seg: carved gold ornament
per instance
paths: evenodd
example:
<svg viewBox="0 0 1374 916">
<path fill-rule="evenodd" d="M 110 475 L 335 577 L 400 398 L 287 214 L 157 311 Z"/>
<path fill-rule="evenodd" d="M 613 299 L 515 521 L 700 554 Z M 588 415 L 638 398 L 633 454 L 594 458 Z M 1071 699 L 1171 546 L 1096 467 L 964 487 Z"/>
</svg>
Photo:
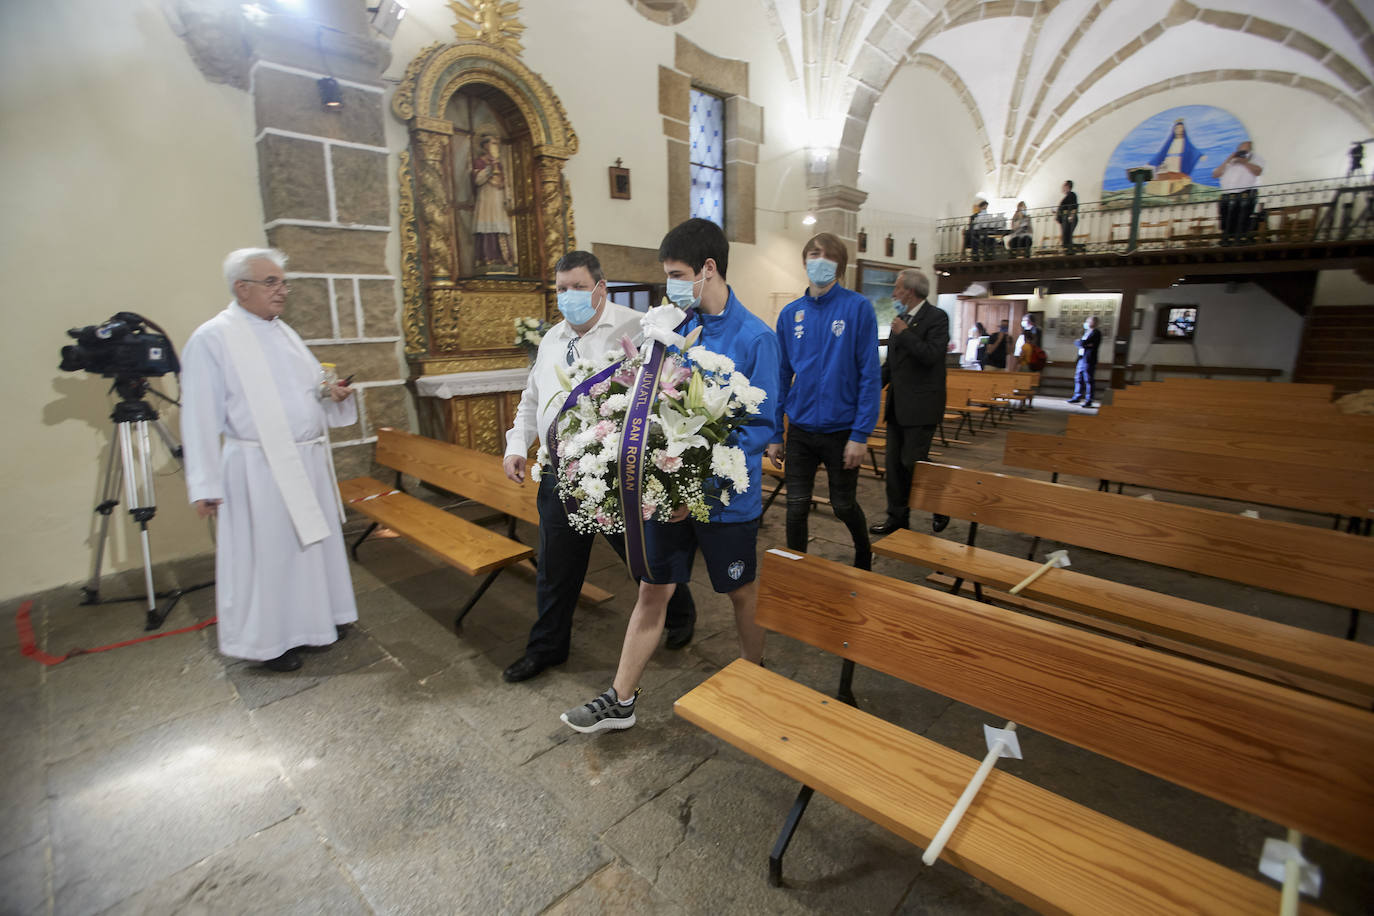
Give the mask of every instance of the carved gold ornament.
<svg viewBox="0 0 1374 916">
<path fill-rule="evenodd" d="M 523 49 L 519 37 L 526 27 L 515 19 L 520 4 L 514 0 L 452 0 L 448 5 L 459 21 L 452 27 L 459 41 L 477 41 L 496 46 L 514 55 L 519 55 Z"/>
</svg>

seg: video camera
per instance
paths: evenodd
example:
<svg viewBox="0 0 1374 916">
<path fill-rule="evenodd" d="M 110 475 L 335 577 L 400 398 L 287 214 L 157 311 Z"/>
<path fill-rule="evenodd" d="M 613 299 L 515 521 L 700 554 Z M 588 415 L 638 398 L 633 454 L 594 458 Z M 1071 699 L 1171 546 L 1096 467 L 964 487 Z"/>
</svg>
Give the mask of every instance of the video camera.
<svg viewBox="0 0 1374 916">
<path fill-rule="evenodd" d="M 102 324 L 70 329 L 67 333 L 77 343 L 62 347 L 60 369 L 64 371 L 85 371 L 116 379 L 159 377 L 169 373 L 179 373 L 179 361 L 167 335 L 159 326 L 135 313 L 121 311 Z"/>
</svg>

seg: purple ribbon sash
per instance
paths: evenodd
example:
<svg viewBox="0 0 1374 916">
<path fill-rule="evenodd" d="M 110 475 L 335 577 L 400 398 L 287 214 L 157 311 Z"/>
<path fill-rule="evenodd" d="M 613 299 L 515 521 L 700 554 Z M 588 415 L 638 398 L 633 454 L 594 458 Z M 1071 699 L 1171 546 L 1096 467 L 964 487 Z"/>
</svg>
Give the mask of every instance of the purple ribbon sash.
<svg viewBox="0 0 1374 916">
<path fill-rule="evenodd" d="M 626 562 L 631 575 L 637 580 L 650 579 L 642 510 L 643 465 L 646 459 L 650 414 L 659 389 L 658 378 L 665 351 L 664 345 L 655 339 L 632 387 L 619 451 L 618 470 L 620 501 L 625 523 Z"/>
</svg>

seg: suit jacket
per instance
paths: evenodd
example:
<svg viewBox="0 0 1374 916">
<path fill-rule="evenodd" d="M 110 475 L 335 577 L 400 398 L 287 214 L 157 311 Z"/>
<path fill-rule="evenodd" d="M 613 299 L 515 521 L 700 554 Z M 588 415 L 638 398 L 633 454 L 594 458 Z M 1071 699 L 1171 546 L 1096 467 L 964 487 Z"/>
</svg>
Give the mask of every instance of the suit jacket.
<svg viewBox="0 0 1374 916">
<path fill-rule="evenodd" d="M 1080 351 L 1079 360 L 1093 366 L 1097 364 L 1102 335 L 1098 329 L 1095 328 L 1085 333 L 1079 340 L 1077 344 Z"/>
<path fill-rule="evenodd" d="M 925 300 L 912 317 L 913 323 L 905 331 L 887 340 L 888 355 L 882 373 L 883 383 L 889 387 L 885 417 L 887 422 L 903 426 L 931 426 L 939 424 L 943 416 L 946 397 L 946 354 L 950 340 L 948 316 L 942 310 Z"/>
</svg>

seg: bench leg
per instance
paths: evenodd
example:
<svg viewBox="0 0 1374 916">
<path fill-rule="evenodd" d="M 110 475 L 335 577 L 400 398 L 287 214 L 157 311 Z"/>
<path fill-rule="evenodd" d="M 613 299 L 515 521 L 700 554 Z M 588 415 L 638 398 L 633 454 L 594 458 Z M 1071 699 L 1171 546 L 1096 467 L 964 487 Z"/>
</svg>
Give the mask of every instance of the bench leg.
<svg viewBox="0 0 1374 916">
<path fill-rule="evenodd" d="M 779 479 L 777 486 L 771 492 L 764 503 L 761 514 L 766 513 L 786 483 L 783 479 Z"/>
<path fill-rule="evenodd" d="M 768 882 L 771 887 L 780 887 L 782 883 L 782 858 L 786 851 L 814 792 L 811 787 L 803 785 L 797 798 L 787 816 L 786 820 L 770 854 Z"/>
<path fill-rule="evenodd" d="M 856 664 L 851 660 L 845 659 L 842 663 L 840 682 L 836 698 L 858 709 L 857 701 L 853 693 L 852 684 Z"/>
<path fill-rule="evenodd" d="M 373 522 L 351 547 L 351 553 L 355 561 L 359 560 L 357 552 L 361 544 L 379 527 L 379 523 Z"/>
<path fill-rule="evenodd" d="M 460 610 L 455 619 L 454 624 L 455 630 L 461 630 L 463 620 L 477 602 L 500 574 L 505 567 L 501 567 L 494 570 L 484 579 L 475 592 Z"/>
<path fill-rule="evenodd" d="M 943 418 L 937 426 L 937 432 L 941 439 L 942 447 L 948 448 L 949 443 L 945 431 Z"/>
<path fill-rule="evenodd" d="M 1035 536 L 1033 540 L 1027 555 L 1027 560 L 1031 560 L 1033 559 L 1040 540 L 1039 536 Z"/>
<path fill-rule="evenodd" d="M 1352 641 L 1356 639 L 1360 618 L 1360 610 L 1353 608 L 1350 611 L 1350 617 L 1347 631 L 1345 639 Z"/>
</svg>

